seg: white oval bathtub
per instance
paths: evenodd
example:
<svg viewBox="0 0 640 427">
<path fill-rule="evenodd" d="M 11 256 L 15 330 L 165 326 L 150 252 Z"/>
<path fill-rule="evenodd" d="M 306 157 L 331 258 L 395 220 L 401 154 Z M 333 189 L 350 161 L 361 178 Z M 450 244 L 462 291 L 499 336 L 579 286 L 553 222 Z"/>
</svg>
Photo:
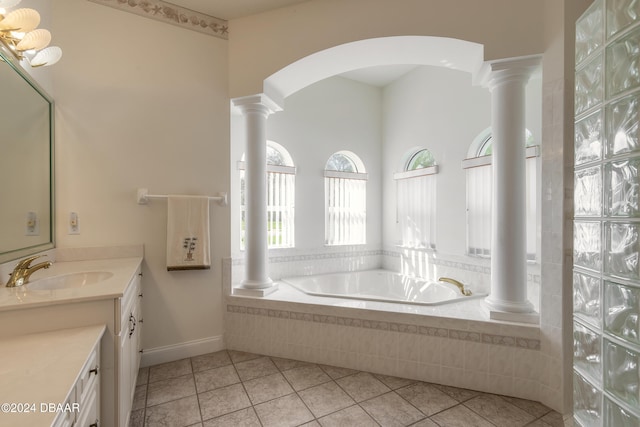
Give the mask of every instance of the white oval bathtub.
<svg viewBox="0 0 640 427">
<path fill-rule="evenodd" d="M 368 270 L 352 272 L 323 274 L 319 275 L 284 278 L 280 280 L 309 295 L 400 303 L 427 305 L 435 305 L 458 301 L 471 298 L 463 295 L 457 287 L 448 283 L 428 281 L 423 279 L 411 277 L 385 270 Z"/>
</svg>

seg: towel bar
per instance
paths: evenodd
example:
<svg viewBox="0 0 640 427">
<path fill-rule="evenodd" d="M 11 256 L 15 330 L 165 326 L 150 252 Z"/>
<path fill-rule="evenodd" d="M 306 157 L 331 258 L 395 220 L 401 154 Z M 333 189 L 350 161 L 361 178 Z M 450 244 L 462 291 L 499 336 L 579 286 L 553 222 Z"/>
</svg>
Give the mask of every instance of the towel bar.
<svg viewBox="0 0 640 427">
<path fill-rule="evenodd" d="M 166 199 L 169 195 L 158 195 L 148 194 L 148 189 L 144 188 L 139 188 L 137 191 L 137 204 L 148 204 L 149 200 L 154 198 L 159 199 Z M 215 201 L 221 206 L 227 206 L 227 192 L 222 192 L 215 196 L 208 196 L 209 200 Z"/>
</svg>

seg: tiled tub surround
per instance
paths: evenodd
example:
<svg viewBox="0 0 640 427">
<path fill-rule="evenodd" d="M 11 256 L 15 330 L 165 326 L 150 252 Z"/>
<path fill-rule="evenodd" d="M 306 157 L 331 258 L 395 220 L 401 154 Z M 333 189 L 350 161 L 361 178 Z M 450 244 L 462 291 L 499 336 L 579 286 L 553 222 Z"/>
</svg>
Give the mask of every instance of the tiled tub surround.
<svg viewBox="0 0 640 427">
<path fill-rule="evenodd" d="M 428 383 L 331 366 L 241 352 L 224 350 L 217 352 L 141 369 L 138 376 L 134 411 L 130 423 L 130 427 L 185 426 L 213 427 L 218 426 L 325 426 L 399 426 L 408 425 L 428 427 L 447 426 L 508 427 L 564 427 L 562 415 L 545 406 L 535 402 Z"/>
<path fill-rule="evenodd" d="M 279 291 L 263 299 L 230 296 L 225 315 L 225 342 L 228 349 L 257 353 L 360 370 L 529 399 L 540 400 L 539 391 L 540 378 L 549 374 L 540 362 L 540 335 L 538 327 L 532 326 L 482 321 L 478 320 L 483 314 L 478 304 L 471 301 L 445 305 L 459 315 L 459 319 L 437 315 L 441 307 L 411 307 L 403 305 L 334 299 L 334 306 L 274 300 L 276 295 L 286 298 L 288 293 L 300 293 L 281 284 Z M 394 308 L 413 310 L 402 313 L 387 310 Z"/>
<path fill-rule="evenodd" d="M 280 281 L 277 291 L 264 298 L 230 296 L 232 283 L 238 284 L 244 276 L 244 261 L 227 259 L 224 263 L 227 304 L 225 316 L 225 343 L 227 349 L 243 351 L 344 367 L 534 400 L 541 400 L 541 384 L 552 383 L 552 370 L 545 364 L 540 350 L 542 338 L 539 326 L 490 321 L 480 299 L 445 304 L 440 306 L 420 306 L 313 296 L 307 295 Z M 275 280 L 281 277 L 356 270 L 375 269 L 383 265 L 400 272 L 409 265 L 431 274 L 453 277 L 470 286 L 472 290 L 488 288 L 490 272 L 484 260 L 465 257 L 445 257 L 431 253 L 406 259 L 407 255 L 398 251 L 360 250 L 353 248 L 341 252 L 331 247 L 327 252 L 318 251 L 305 253 L 293 250 L 270 257 L 270 275 Z M 528 277 L 536 299 L 540 281 L 537 267 L 532 266 Z"/>
</svg>

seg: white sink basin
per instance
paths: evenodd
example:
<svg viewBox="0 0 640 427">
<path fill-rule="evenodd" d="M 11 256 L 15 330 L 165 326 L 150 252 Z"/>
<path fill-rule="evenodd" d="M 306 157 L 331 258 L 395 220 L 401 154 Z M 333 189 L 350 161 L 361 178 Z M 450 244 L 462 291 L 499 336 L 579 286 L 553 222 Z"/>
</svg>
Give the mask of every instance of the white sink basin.
<svg viewBox="0 0 640 427">
<path fill-rule="evenodd" d="M 113 276 L 113 273 L 109 272 L 100 271 L 98 272 L 86 272 L 72 273 L 44 278 L 36 280 L 27 284 L 26 287 L 31 290 L 52 290 L 72 288 L 79 288 L 101 282 Z"/>
</svg>

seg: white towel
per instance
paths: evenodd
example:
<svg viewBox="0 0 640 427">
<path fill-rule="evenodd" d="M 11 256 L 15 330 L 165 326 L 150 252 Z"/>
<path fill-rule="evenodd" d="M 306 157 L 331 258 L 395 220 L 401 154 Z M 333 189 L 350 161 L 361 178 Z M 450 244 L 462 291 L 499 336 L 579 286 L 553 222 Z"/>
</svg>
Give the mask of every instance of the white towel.
<svg viewBox="0 0 640 427">
<path fill-rule="evenodd" d="M 189 196 L 177 196 L 169 195 L 167 202 L 167 267 L 168 271 L 177 270 L 210 269 L 210 236 L 209 213 L 209 197 Z"/>
</svg>

